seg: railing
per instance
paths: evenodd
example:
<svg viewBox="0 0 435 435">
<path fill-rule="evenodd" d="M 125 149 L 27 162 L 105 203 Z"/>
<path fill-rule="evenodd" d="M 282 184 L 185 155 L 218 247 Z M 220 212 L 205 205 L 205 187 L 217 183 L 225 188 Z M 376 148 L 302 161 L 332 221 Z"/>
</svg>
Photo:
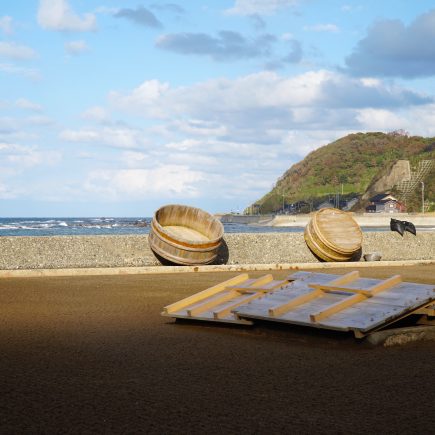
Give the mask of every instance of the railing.
<svg viewBox="0 0 435 435">
<path fill-rule="evenodd" d="M 420 184 L 420 183 L 430 172 L 435 165 L 435 160 L 423 160 L 418 163 L 417 171 L 411 171 L 411 176 L 409 180 L 405 180 L 398 183 L 396 185 L 397 190 L 400 192 L 399 195 L 401 201 L 406 202 L 409 198 L 415 191 Z"/>
</svg>

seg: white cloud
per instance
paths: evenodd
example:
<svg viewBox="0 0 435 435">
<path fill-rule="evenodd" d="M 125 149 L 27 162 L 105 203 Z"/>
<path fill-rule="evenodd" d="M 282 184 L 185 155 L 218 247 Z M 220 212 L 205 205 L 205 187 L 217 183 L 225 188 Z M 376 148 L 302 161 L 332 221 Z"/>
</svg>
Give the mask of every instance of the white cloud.
<svg viewBox="0 0 435 435">
<path fill-rule="evenodd" d="M 42 111 L 43 107 L 39 104 L 31 101 L 24 98 L 20 98 L 15 101 L 15 106 L 21 109 L 33 111 L 38 112 Z"/>
<path fill-rule="evenodd" d="M 78 55 L 89 50 L 89 48 L 87 44 L 84 40 L 77 40 L 75 41 L 70 41 L 65 43 L 65 49 L 68 54 L 73 55 Z"/>
<path fill-rule="evenodd" d="M 149 159 L 149 155 L 146 153 L 135 151 L 127 151 L 122 153 L 121 158 L 120 160 L 125 163 L 125 165 L 129 167 L 130 168 L 135 168 L 139 167 L 143 168 L 144 164 L 148 164 L 147 163 Z"/>
<path fill-rule="evenodd" d="M 124 127 L 105 127 L 98 129 L 92 129 L 70 130 L 72 129 L 63 130 L 60 134 L 60 139 L 71 142 L 84 143 L 89 143 L 114 147 L 119 148 L 142 148 L 146 146 L 148 142 L 142 131 L 135 129 Z"/>
<path fill-rule="evenodd" d="M 28 60 L 36 57 L 36 52 L 32 48 L 12 42 L 0 41 L 0 56 L 15 60 Z"/>
<path fill-rule="evenodd" d="M 226 135 L 228 132 L 227 128 L 223 125 L 216 122 L 210 121 L 206 121 L 198 119 L 177 119 L 172 122 L 171 125 L 174 129 L 187 135 L 201 136 L 208 137 L 213 137 Z"/>
<path fill-rule="evenodd" d="M 108 120 L 109 116 L 107 111 L 104 107 L 98 106 L 94 106 L 89 108 L 80 115 L 83 119 L 100 122 L 104 122 Z"/>
<path fill-rule="evenodd" d="M 231 8 L 226 10 L 227 14 L 242 15 L 252 15 L 256 14 L 261 15 L 268 15 L 276 13 L 278 10 L 292 6 L 295 6 L 298 2 L 298 0 L 235 0 L 234 6 Z"/>
<path fill-rule="evenodd" d="M 330 32 L 335 33 L 339 32 L 339 29 L 337 25 L 329 23 L 325 24 L 319 24 L 307 26 L 304 26 L 304 30 L 308 31 L 321 32 Z"/>
<path fill-rule="evenodd" d="M 59 31 L 88 31 L 96 29 L 96 19 L 94 14 L 90 13 L 86 13 L 81 16 L 74 12 L 71 8 L 67 0 L 40 0 L 38 9 L 37 18 L 39 25 L 45 29 Z"/>
<path fill-rule="evenodd" d="M 179 165 L 161 165 L 153 169 L 129 169 L 109 170 L 103 169 L 90 172 L 85 182 L 85 189 L 89 192 L 94 192 L 107 198 L 118 199 L 116 198 L 149 199 L 150 197 L 159 198 L 169 198 L 181 195 L 184 197 L 195 197 L 199 194 L 198 185 L 204 178 L 204 174 L 198 171 L 190 170 L 187 166 Z"/>
<path fill-rule="evenodd" d="M 145 147 L 123 153 L 110 164 L 137 171 L 124 173 L 124 169 L 104 169 L 102 174 L 108 176 L 98 183 L 96 176 L 89 185 L 103 193 L 120 198 L 126 183 L 140 190 L 150 179 L 146 176 L 162 162 L 172 166 L 184 166 L 185 170 L 207 174 L 195 186 L 198 197 L 213 196 L 220 198 L 246 198 L 246 202 L 253 201 L 269 190 L 272 184 L 284 171 L 311 151 L 347 134 L 359 131 L 390 131 L 396 128 L 403 128 L 413 133 L 422 127 L 417 115 L 419 110 L 424 123 L 434 125 L 435 113 L 431 98 L 379 79 L 365 78 L 352 78 L 333 71 L 319 70 L 292 76 L 286 76 L 271 72 L 256 73 L 234 79 L 216 78 L 186 86 L 171 86 L 156 80 L 146 81 L 129 92 L 110 92 L 108 109 L 116 113 L 122 119 L 123 113 L 144 118 L 148 129 L 139 131 L 142 137 L 153 137 Z M 174 193 L 174 197 L 182 199 L 184 193 Z M 89 142 L 99 143 L 94 135 Z M 94 132 L 104 132 L 102 128 L 90 130 Z"/>
<path fill-rule="evenodd" d="M 13 32 L 12 17 L 8 16 L 2 16 L 4 17 L 0 17 L 0 29 L 3 33 L 8 34 L 12 34 Z"/>
<path fill-rule="evenodd" d="M 26 123 L 35 126 L 46 126 L 54 124 L 55 122 L 53 119 L 47 116 L 39 115 L 33 115 L 35 116 L 30 116 L 24 119 L 24 123 Z"/>
<path fill-rule="evenodd" d="M 401 118 L 391 111 L 390 110 L 380 109 L 366 108 L 359 111 L 357 118 L 360 123 L 365 130 L 383 131 L 394 130 L 401 128 L 402 124 Z"/>
<path fill-rule="evenodd" d="M 31 147 L 18 144 L 8 143 L 0 143 L 0 155 L 3 164 L 7 164 L 21 172 L 25 169 L 36 166 L 43 165 L 52 165 L 58 163 L 61 158 L 61 154 L 57 151 L 50 151 L 42 150 L 36 147 Z"/>
<path fill-rule="evenodd" d="M 160 112 L 158 105 L 160 99 L 169 89 L 169 83 L 163 83 L 157 80 L 150 80 L 144 82 L 138 87 L 133 90 L 130 94 L 126 95 L 116 92 L 109 93 L 109 101 L 113 101 L 115 105 L 123 109 L 134 111 L 142 107 L 146 106 L 149 113 L 156 117 L 163 116 L 164 112 Z"/>
<path fill-rule="evenodd" d="M 37 81 L 41 79 L 41 75 L 39 70 L 32 68 L 28 68 L 20 67 L 10 63 L 0 63 L 0 72 L 13 75 L 21 76 L 28 79 L 32 80 Z"/>
<path fill-rule="evenodd" d="M 435 104 L 429 104 L 421 106 L 410 107 L 405 110 L 398 111 L 367 108 L 358 111 L 357 118 L 361 125 L 363 130 L 368 131 L 390 131 L 399 129 L 403 129 L 410 132 L 414 135 L 420 135 L 426 137 L 431 137 L 435 136 Z"/>
<path fill-rule="evenodd" d="M 148 118 L 154 118 L 166 121 L 166 125 L 160 125 L 157 129 L 162 133 L 171 131 L 192 138 L 206 137 L 225 138 L 240 142 L 277 143 L 288 130 L 312 128 L 316 129 L 335 128 L 334 123 L 339 123 L 342 129 L 358 128 L 360 120 L 352 109 L 372 108 L 387 109 L 430 103 L 431 99 L 414 92 L 378 81 L 348 77 L 331 71 L 320 70 L 289 77 L 279 75 L 273 72 L 263 72 L 232 79 L 213 79 L 187 87 L 173 87 L 155 80 L 145 82 L 137 88 L 126 94 L 111 92 L 109 96 L 109 102 L 113 108 Z"/>
<path fill-rule="evenodd" d="M 171 142 L 166 144 L 165 147 L 169 149 L 173 149 L 179 151 L 186 151 L 195 148 L 200 147 L 203 142 L 199 140 L 189 139 L 184 139 L 184 140 L 177 142 Z"/>
</svg>

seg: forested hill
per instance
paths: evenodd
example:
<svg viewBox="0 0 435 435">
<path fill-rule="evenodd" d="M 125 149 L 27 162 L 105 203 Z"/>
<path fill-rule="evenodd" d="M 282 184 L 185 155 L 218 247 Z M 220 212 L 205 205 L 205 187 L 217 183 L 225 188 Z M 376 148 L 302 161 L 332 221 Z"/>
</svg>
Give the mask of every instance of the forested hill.
<svg viewBox="0 0 435 435">
<path fill-rule="evenodd" d="M 410 161 L 412 169 L 418 166 L 419 161 L 435 159 L 435 138 L 411 137 L 400 132 L 396 132 L 388 134 L 378 132 L 351 134 L 318 149 L 310 153 L 300 162 L 291 166 L 277 182 L 274 188 L 250 208 L 258 210 L 263 214 L 280 211 L 284 202 L 286 205 L 300 201 L 310 204 L 311 209 L 336 193 L 344 193 L 344 197 L 362 196 L 374 181 L 386 173 L 397 160 L 405 159 Z M 426 199 L 435 203 L 435 175 L 433 170 L 424 178 Z M 412 196 L 408 201 L 408 209 L 412 212 L 413 204 L 417 207 L 417 200 Z"/>
</svg>

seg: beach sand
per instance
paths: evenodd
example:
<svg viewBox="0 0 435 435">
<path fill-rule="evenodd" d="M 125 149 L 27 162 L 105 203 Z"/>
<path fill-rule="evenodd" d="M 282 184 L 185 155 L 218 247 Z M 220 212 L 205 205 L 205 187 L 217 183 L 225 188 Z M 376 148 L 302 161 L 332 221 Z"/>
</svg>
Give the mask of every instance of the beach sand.
<svg viewBox="0 0 435 435">
<path fill-rule="evenodd" d="M 435 425 L 435 342 L 419 342 L 389 348 L 365 346 L 349 335 L 302 328 L 263 324 L 250 328 L 179 322 L 159 316 L 163 306 L 227 279 L 238 273 L 213 273 L 84 277 L 18 278 L 0 280 L 0 433 L 185 433 L 353 433 L 430 433 Z M 401 273 L 405 280 L 429 283 L 435 282 L 435 265 L 392 269 L 361 269 L 361 275 L 381 278 Z M 286 277 L 286 271 L 272 273 L 277 278 Z M 348 269 L 328 272 L 346 273 Z"/>
</svg>

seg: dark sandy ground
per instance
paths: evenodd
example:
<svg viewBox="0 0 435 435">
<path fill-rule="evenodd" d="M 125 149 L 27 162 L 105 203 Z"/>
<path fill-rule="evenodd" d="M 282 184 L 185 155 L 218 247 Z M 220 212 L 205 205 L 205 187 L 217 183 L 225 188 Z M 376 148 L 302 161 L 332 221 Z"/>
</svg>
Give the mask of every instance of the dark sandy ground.
<svg viewBox="0 0 435 435">
<path fill-rule="evenodd" d="M 253 328 L 179 323 L 159 315 L 163 306 L 229 278 L 237 273 L 200 273 L 192 274 L 103 277 L 1 279 L 0 287 L 0 433 L 176 433 L 185 434 L 208 433 L 253 433 L 416 434 L 433 433 L 435 422 L 435 342 L 418 342 L 399 347 L 367 347 L 349 335 L 292 327 L 262 324 Z M 361 269 L 361 275 L 385 278 L 399 272 L 406 280 L 435 283 L 435 265 L 397 269 Z M 275 272 L 277 279 L 286 276 L 288 272 Z"/>
</svg>

